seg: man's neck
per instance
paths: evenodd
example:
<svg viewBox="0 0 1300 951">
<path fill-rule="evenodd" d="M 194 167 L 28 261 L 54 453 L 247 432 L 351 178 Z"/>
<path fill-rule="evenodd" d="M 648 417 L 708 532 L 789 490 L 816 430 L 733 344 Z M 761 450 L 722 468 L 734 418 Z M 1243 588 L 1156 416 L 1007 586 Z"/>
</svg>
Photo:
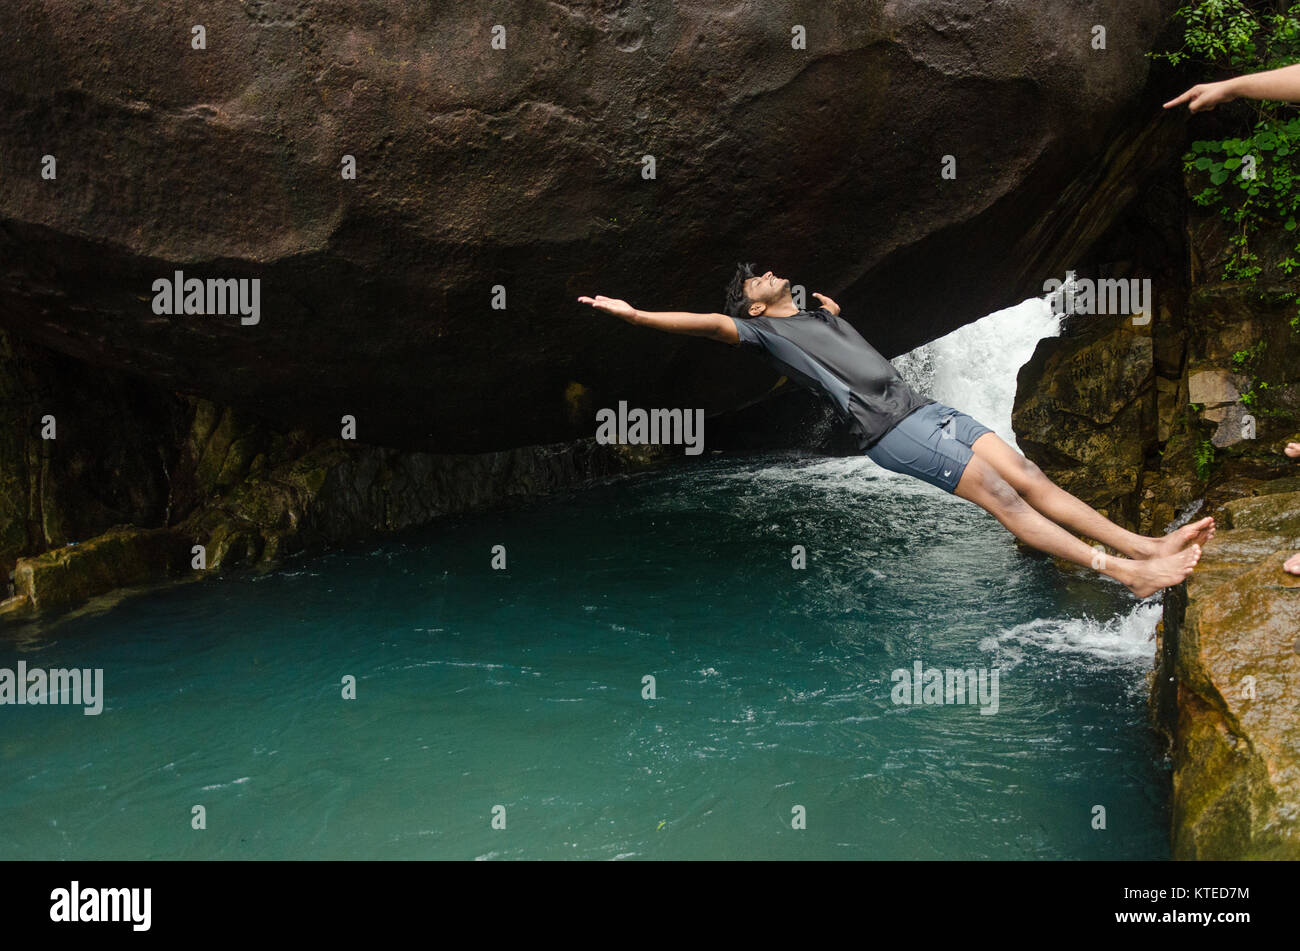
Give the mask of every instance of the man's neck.
<svg viewBox="0 0 1300 951">
<path fill-rule="evenodd" d="M 787 302 L 775 305 L 765 310 L 762 315 L 767 317 L 778 318 L 788 317 L 796 315 L 802 311 L 799 308 L 795 307 L 792 300 Z"/>
</svg>

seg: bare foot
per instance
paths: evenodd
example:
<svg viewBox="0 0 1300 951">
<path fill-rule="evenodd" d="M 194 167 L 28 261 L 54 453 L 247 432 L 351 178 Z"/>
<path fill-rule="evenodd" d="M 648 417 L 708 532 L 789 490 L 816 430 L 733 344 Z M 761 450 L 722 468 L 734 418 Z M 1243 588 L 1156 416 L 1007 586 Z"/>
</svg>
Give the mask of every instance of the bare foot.
<svg viewBox="0 0 1300 951">
<path fill-rule="evenodd" d="M 1180 528 L 1158 539 L 1152 539 L 1153 545 L 1148 554 L 1141 556 L 1145 559 L 1156 559 L 1177 553 L 1194 544 L 1204 546 L 1215 535 L 1215 523 L 1213 517 L 1207 516 L 1199 521 Z"/>
<path fill-rule="evenodd" d="M 1180 583 L 1192 572 L 1201 555 L 1200 545 L 1193 544 L 1186 549 L 1167 556 L 1129 562 L 1125 578 L 1117 576 L 1138 598 L 1145 598 L 1166 587 Z"/>
<path fill-rule="evenodd" d="M 1300 553 L 1296 553 L 1283 564 L 1283 570 L 1294 575 L 1300 575 Z"/>
</svg>

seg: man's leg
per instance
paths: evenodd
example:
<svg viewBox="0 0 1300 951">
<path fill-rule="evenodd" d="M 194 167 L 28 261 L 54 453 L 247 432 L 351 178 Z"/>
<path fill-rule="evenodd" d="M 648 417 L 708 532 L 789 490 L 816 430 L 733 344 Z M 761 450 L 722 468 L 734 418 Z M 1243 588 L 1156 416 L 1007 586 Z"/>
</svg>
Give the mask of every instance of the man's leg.
<svg viewBox="0 0 1300 951">
<path fill-rule="evenodd" d="M 1135 559 L 1146 559 L 1171 554 L 1193 544 L 1204 545 L 1214 536 L 1214 518 L 1207 517 L 1158 539 L 1136 534 L 1121 528 L 1081 500 L 1057 486 L 1033 463 L 995 434 L 990 432 L 979 436 L 972 444 L 972 451 L 992 466 L 1035 510 L 1055 522 L 1098 541 Z"/>
<path fill-rule="evenodd" d="M 1102 573 L 1124 584 L 1139 597 L 1145 598 L 1168 586 L 1180 583 L 1193 569 L 1200 557 L 1200 547 L 1196 544 L 1174 554 L 1143 560 L 1131 560 L 1099 553 L 1036 510 L 1021 495 L 989 462 L 977 454 L 969 460 L 954 493 L 985 508 L 1018 538 L 1034 548 L 1083 566 L 1094 567 Z"/>
</svg>

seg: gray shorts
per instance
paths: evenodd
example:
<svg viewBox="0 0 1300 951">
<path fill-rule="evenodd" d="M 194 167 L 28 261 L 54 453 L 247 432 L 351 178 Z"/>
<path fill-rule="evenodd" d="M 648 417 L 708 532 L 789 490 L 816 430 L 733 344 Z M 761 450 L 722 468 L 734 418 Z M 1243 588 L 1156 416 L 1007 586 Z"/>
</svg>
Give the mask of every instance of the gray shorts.
<svg viewBox="0 0 1300 951">
<path fill-rule="evenodd" d="M 973 453 L 971 448 L 976 439 L 991 430 L 968 415 L 938 402 L 921 407 L 903 419 L 864 453 L 873 461 L 884 468 L 913 476 L 952 493 L 955 489 Z"/>
</svg>

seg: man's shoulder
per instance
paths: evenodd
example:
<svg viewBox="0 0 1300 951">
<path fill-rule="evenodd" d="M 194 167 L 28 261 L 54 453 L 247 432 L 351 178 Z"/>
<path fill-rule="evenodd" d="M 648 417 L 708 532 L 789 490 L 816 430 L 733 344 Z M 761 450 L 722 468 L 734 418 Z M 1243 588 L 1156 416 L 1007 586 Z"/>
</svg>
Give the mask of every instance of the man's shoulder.
<svg viewBox="0 0 1300 951">
<path fill-rule="evenodd" d="M 734 324 L 739 338 L 738 345 L 743 346 L 752 346 L 759 345 L 765 329 L 759 322 L 764 319 L 760 317 L 739 317 L 731 316 L 730 318 Z"/>
</svg>

